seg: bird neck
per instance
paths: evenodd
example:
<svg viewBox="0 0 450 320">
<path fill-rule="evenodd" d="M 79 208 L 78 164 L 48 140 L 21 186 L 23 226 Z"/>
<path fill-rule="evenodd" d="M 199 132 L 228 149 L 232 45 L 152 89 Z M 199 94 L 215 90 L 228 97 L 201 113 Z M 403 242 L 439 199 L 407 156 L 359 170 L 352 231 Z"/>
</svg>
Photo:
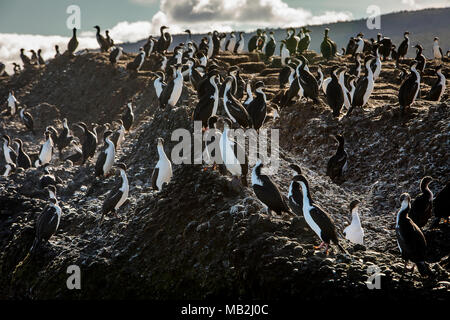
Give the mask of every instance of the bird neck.
<svg viewBox="0 0 450 320">
<path fill-rule="evenodd" d="M 126 190 L 124 189 L 128 187 L 128 181 L 127 176 L 125 170 L 121 169 L 120 168 L 120 172 L 122 181 L 122 188 L 121 186 L 122 191 L 124 190 Z"/>
<path fill-rule="evenodd" d="M 407 218 L 410 209 L 410 205 L 408 201 L 407 200 L 403 200 L 405 201 L 402 201 L 401 207 L 397 215 L 396 224 L 397 227 L 399 223 L 402 220 Z"/>
<path fill-rule="evenodd" d="M 157 148 L 159 157 L 160 159 L 164 159 L 168 160 L 168 159 L 164 151 L 163 145 L 158 144 Z"/>
<path fill-rule="evenodd" d="M 302 188 L 303 199 L 303 203 L 304 207 L 306 205 L 310 207 L 311 205 L 312 207 L 313 202 L 310 195 L 309 188 L 303 181 L 300 181 L 301 188 Z"/>
</svg>

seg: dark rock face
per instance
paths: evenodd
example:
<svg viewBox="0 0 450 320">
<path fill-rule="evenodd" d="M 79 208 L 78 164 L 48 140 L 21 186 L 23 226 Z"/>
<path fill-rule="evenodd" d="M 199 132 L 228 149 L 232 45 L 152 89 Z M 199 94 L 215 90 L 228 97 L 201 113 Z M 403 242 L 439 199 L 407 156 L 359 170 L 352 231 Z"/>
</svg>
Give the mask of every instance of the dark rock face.
<svg viewBox="0 0 450 320">
<path fill-rule="evenodd" d="M 19 119 L 0 118 L 0 133 L 22 138 L 26 152 L 37 154 L 45 125 L 60 127 L 61 118 L 67 117 L 70 124 L 79 121 L 102 124 L 120 118 L 127 100 L 134 99 L 135 124 L 116 155 L 116 161 L 126 162 L 131 195 L 116 217 L 109 215 L 99 227 L 100 208 L 108 192 L 119 180 L 118 175 L 94 181 L 94 161 L 80 167 L 61 162 L 54 156 L 50 170 L 58 178 L 57 193 L 63 213 L 58 231 L 27 263 L 19 266 L 33 243 L 35 221 L 47 202 L 47 194 L 38 187 L 43 170 L 34 168 L 0 179 L 0 298 L 41 299 L 118 299 L 123 298 L 180 299 L 227 298 L 271 299 L 292 298 L 306 300 L 334 298 L 369 299 L 373 298 L 443 300 L 448 292 L 450 241 L 449 226 L 442 226 L 425 232 L 429 247 L 428 261 L 436 275 L 434 279 L 424 280 L 416 273 L 403 276 L 403 264 L 396 244 L 394 227 L 399 195 L 408 190 L 414 197 L 418 192 L 418 181 L 424 173 L 443 178 L 431 188 L 437 192 L 450 172 L 447 157 L 449 129 L 448 94 L 441 103 L 417 102 L 404 119 L 396 113 L 393 63 L 386 63 L 366 110 L 356 110 L 353 117 L 338 122 L 324 103 L 314 105 L 300 101 L 281 110 L 281 119 L 267 122 L 266 126 L 280 129 L 280 169 L 274 179 L 286 195 L 292 175 L 289 163 L 298 163 L 310 180 L 314 199 L 329 211 L 340 233 L 349 222 L 348 204 L 354 199 L 362 200 L 361 217 L 366 234 L 364 247 L 341 240 L 351 256 L 344 255 L 335 248 L 328 256 L 313 249 L 320 242 L 302 217 L 269 217 L 249 187 L 236 191 L 230 178 L 202 165 L 174 165 L 173 180 L 159 193 L 151 189 L 151 173 L 157 161 L 156 138 L 162 136 L 167 156 L 178 141 L 170 141 L 173 130 L 182 128 L 193 131 L 191 117 L 198 98 L 190 86 L 185 87 L 177 108 L 160 110 L 150 78 L 146 73 L 128 74 L 123 67 L 135 57 L 126 54 L 116 69 L 109 65 L 107 54 L 89 53 L 75 58 L 63 57 L 53 60 L 43 69 L 30 69 L 0 82 L 0 97 L 6 97 L 8 89 L 15 89 L 17 99 L 29 106 L 32 113 L 42 122 L 35 137 L 24 131 Z M 328 135 L 344 131 L 350 159 L 349 172 L 338 186 L 325 175 L 326 162 L 336 149 Z M 271 69 L 260 74 L 242 73 L 244 79 L 267 81 L 269 92 L 277 93 L 276 73 Z M 77 264 L 81 270 L 81 290 L 67 290 L 67 268 Z M 381 272 L 381 290 L 369 290 L 365 283 L 371 265 Z M 223 59 L 231 65 L 256 61 L 255 57 L 226 55 Z M 327 76 L 330 64 L 322 62 Z M 430 84 L 426 79 L 423 89 L 428 90 Z M 342 65 L 351 63 L 339 58 Z"/>
</svg>

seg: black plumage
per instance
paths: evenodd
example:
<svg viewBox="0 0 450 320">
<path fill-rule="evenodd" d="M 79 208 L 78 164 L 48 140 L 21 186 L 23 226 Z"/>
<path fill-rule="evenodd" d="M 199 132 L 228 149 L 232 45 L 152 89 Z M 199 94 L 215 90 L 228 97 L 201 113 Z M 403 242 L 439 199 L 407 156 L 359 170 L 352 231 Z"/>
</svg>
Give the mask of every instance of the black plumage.
<svg viewBox="0 0 450 320">
<path fill-rule="evenodd" d="M 172 37 L 169 32 L 165 32 L 163 31 L 169 28 L 166 26 L 161 26 L 160 29 L 160 37 L 156 43 L 154 49 L 156 51 L 162 54 L 168 49 L 172 41 Z"/>
<path fill-rule="evenodd" d="M 297 66 L 294 63 L 288 62 L 288 64 L 281 69 L 278 77 L 280 90 L 281 89 L 283 89 L 289 81 L 289 78 L 294 76 L 295 71 Z M 287 60 L 290 61 L 290 60 L 291 59 Z"/>
<path fill-rule="evenodd" d="M 442 65 L 440 65 L 436 67 L 435 71 L 437 78 L 427 95 L 427 100 L 436 101 L 440 101 L 441 98 L 444 93 L 446 86 L 446 79 L 444 75 L 443 75 L 441 71 L 442 69 Z"/>
<path fill-rule="evenodd" d="M 396 229 L 395 227 L 398 246 L 402 257 L 405 261 L 405 269 L 408 261 L 411 261 L 416 264 L 421 275 L 431 275 L 431 271 L 426 263 L 427 243 L 423 234 L 419 227 L 412 221 L 408 215 L 410 211 L 410 195 L 404 192 L 400 198 L 402 204 L 401 208 L 397 214 Z"/>
<path fill-rule="evenodd" d="M 400 59 L 404 58 L 407 54 L 409 46 L 409 33 L 407 30 L 404 34 L 404 39 L 399 46 L 396 52 L 396 64 L 398 67 L 400 60 Z"/>
<path fill-rule="evenodd" d="M 254 129 L 257 130 L 262 126 L 266 118 L 267 112 L 267 108 L 266 95 L 262 90 L 264 87 L 264 82 L 258 81 L 255 85 L 255 98 L 251 101 L 247 107 L 248 112 Z"/>
<path fill-rule="evenodd" d="M 255 194 L 259 200 L 267 206 L 269 215 L 272 210 L 278 215 L 280 215 L 284 212 L 291 213 L 288 206 L 285 201 L 277 185 L 271 180 L 269 176 L 261 174 L 261 170 L 263 167 L 263 163 L 259 159 L 252 171 L 252 186 Z"/>
<path fill-rule="evenodd" d="M 3 142 L 3 153 L 5 158 L 5 162 L 8 163 L 16 165 L 17 156 L 16 152 L 11 148 L 11 140 L 9 136 L 8 135 L 4 135 L 2 136 Z M 9 156 L 9 160 L 8 158 Z"/>
<path fill-rule="evenodd" d="M 134 115 L 132 106 L 131 102 L 129 102 L 125 111 L 123 114 L 121 119 L 124 127 L 126 131 L 128 131 L 130 130 L 134 120 Z"/>
<path fill-rule="evenodd" d="M 52 174 L 50 172 L 48 168 L 48 164 L 47 164 L 43 166 L 44 174 L 41 176 L 39 184 L 41 189 L 45 189 L 47 187 L 51 185 L 56 186 L 57 182 L 56 177 Z"/>
<path fill-rule="evenodd" d="M 73 137 L 71 134 L 69 127 L 68 128 L 67 118 L 63 118 L 63 127 L 56 138 L 53 139 L 55 142 L 59 152 L 59 158 L 61 158 L 62 152 L 70 143 L 72 141 Z"/>
<path fill-rule="evenodd" d="M 218 75 L 217 70 L 213 70 L 208 73 L 207 78 L 203 80 L 199 86 L 199 93 L 198 91 L 199 100 L 193 112 L 192 117 L 194 121 L 202 121 L 202 127 L 207 127 L 208 119 L 216 113 L 218 108 L 219 100 L 219 90 L 217 86 L 216 79 Z"/>
<path fill-rule="evenodd" d="M 426 63 L 426 59 L 424 55 L 423 54 L 423 47 L 419 44 L 418 44 L 414 47 L 418 50 L 417 51 L 415 60 L 417 61 L 417 65 L 416 69 L 420 72 L 423 73 L 425 69 Z"/>
<path fill-rule="evenodd" d="M 403 82 L 400 87 L 398 97 L 402 112 L 414 102 L 418 94 L 420 87 L 420 76 L 415 68 L 418 62 L 414 61 L 411 67 L 411 71 L 409 75 Z"/>
<path fill-rule="evenodd" d="M 81 123 L 76 124 L 83 129 L 84 135 L 84 140 L 82 146 L 83 157 L 82 164 L 83 164 L 90 158 L 94 156 L 97 145 L 97 136 L 93 132 L 89 130 L 84 122 L 79 122 Z"/>
<path fill-rule="evenodd" d="M 17 167 L 20 167 L 26 169 L 33 167 L 29 156 L 24 152 L 23 147 L 23 143 L 21 139 L 18 138 L 14 139 L 14 140 L 18 146 L 17 163 Z"/>
<path fill-rule="evenodd" d="M 24 108 L 20 108 L 19 111 L 20 118 L 23 123 L 28 130 L 32 132 L 32 134 L 35 134 L 34 127 L 34 122 L 33 118 L 29 112 L 25 111 L 25 109 Z"/>
<path fill-rule="evenodd" d="M 322 242 L 320 246 L 315 247 L 321 249 L 324 245 L 328 254 L 328 247 L 332 241 L 341 251 L 346 252 L 339 242 L 335 225 L 329 214 L 312 200 L 309 187 L 309 183 L 305 176 L 300 174 L 294 177 L 291 186 L 293 191 L 294 190 L 302 187 L 303 201 L 303 210 L 302 210 L 305 220 L 313 231 L 318 235 Z M 301 194 L 298 192 L 293 192 L 291 197 L 297 204 L 300 201 L 297 197 Z"/>
<path fill-rule="evenodd" d="M 77 48 L 79 43 L 78 42 L 76 34 L 77 29 L 75 28 L 73 28 L 73 35 L 68 44 L 67 49 L 70 54 L 73 54 Z"/>
<path fill-rule="evenodd" d="M 336 66 L 332 68 L 331 76 L 331 80 L 327 86 L 326 91 L 326 99 L 328 104 L 332 110 L 334 117 L 339 117 L 341 109 L 344 103 L 344 97 L 343 92 L 338 80 L 337 73 L 341 71 L 340 67 Z"/>
<path fill-rule="evenodd" d="M 100 27 L 97 25 L 93 27 L 97 30 L 96 34 L 96 38 L 98 43 L 100 47 L 101 52 L 107 52 L 110 46 L 110 44 L 100 33 Z"/>
<path fill-rule="evenodd" d="M 114 65 L 115 65 L 120 58 L 120 57 L 122 54 L 122 48 L 118 46 L 117 46 L 112 50 L 111 51 L 109 56 L 109 60 L 113 66 Z"/>
<path fill-rule="evenodd" d="M 57 231 L 60 221 L 62 211 L 61 210 L 57 203 L 57 199 L 51 198 L 49 200 L 49 204 L 47 204 L 37 219 L 35 228 L 36 232 L 35 238 L 32 246 L 30 250 L 30 254 L 34 254 L 38 248 L 41 243 L 48 241 L 53 234 Z"/>
<path fill-rule="evenodd" d="M 269 40 L 265 48 L 265 54 L 266 58 L 268 58 L 272 57 L 275 51 L 276 47 L 276 42 L 274 37 L 274 33 L 272 30 L 270 33 Z"/>
<path fill-rule="evenodd" d="M 291 210 L 298 216 L 303 216 L 303 194 L 301 189 L 298 184 L 294 184 L 292 180 L 289 189 L 288 198 L 289 202 L 288 203 Z M 294 178 L 298 175 L 302 174 L 301 168 L 297 165 L 292 163 L 289 167 L 295 172 L 294 177 Z"/>
<path fill-rule="evenodd" d="M 234 97 L 231 92 L 232 77 L 227 77 L 222 85 L 224 87 L 223 92 L 223 104 L 226 112 L 228 116 L 233 122 L 237 122 L 241 127 L 247 128 L 251 126 L 251 119 L 246 109 L 242 106 L 241 102 Z"/>
<path fill-rule="evenodd" d="M 348 155 L 344 148 L 344 137 L 340 134 L 333 136 L 338 143 L 338 148 L 336 152 L 329 160 L 327 164 L 327 168 L 326 173 L 333 181 L 341 177 L 347 168 Z"/>
<path fill-rule="evenodd" d="M 409 213 L 409 216 L 414 223 L 420 228 L 422 228 L 425 226 L 432 214 L 433 196 L 432 192 L 429 188 L 429 185 L 433 179 L 428 176 L 426 176 L 421 179 L 420 186 L 421 193 L 412 201 L 411 209 Z"/>
<path fill-rule="evenodd" d="M 317 81 L 310 71 L 306 70 L 305 68 L 307 61 L 303 55 L 301 55 L 300 58 L 302 62 L 302 64 L 298 71 L 300 78 L 300 82 L 303 88 L 303 94 L 305 98 L 310 98 L 313 102 L 317 103 L 319 102 L 318 97 L 319 93 L 319 89 Z"/>
</svg>

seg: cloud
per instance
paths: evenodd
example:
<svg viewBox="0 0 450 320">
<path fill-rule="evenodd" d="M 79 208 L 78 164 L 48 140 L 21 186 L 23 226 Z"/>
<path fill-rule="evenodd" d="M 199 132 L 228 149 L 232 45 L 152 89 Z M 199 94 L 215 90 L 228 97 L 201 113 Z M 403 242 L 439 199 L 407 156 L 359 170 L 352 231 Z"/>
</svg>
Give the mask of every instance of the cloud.
<svg viewBox="0 0 450 320">
<path fill-rule="evenodd" d="M 315 16 L 308 10 L 301 8 L 294 8 L 290 6 L 282 0 L 259 0 L 255 1 L 243 0 L 228 1 L 218 0 L 185 0 L 177 1 L 161 0 L 161 11 L 164 12 L 170 21 L 179 25 L 183 25 L 193 30 L 197 29 L 204 30 L 203 27 L 212 23 L 223 27 L 221 29 L 229 27 L 236 27 L 240 29 L 254 29 L 258 27 L 278 27 L 297 26 L 309 24 L 317 24 L 333 22 L 341 20 L 348 20 L 352 18 L 352 14 L 348 11 L 342 12 L 328 11 Z"/>
<path fill-rule="evenodd" d="M 427 8 L 437 8 L 448 7 L 450 4 L 450 0 L 431 1 L 429 0 L 401 0 L 402 4 L 408 6 L 412 9 L 417 10 Z"/>
<path fill-rule="evenodd" d="M 54 45 L 58 45 L 62 54 L 67 49 L 67 45 L 71 37 L 53 36 L 48 36 L 24 34 L 6 33 L 0 33 L 0 61 L 6 64 L 7 72 L 11 73 L 13 67 L 12 62 L 20 61 L 20 48 L 25 48 L 27 56 L 32 56 L 28 50 L 33 49 L 36 51 L 40 48 L 42 51 L 42 57 L 46 60 L 54 57 L 55 53 Z M 79 44 L 78 49 L 87 48 L 94 48 L 98 46 L 95 37 L 90 38 L 88 37 L 78 37 Z"/>
</svg>

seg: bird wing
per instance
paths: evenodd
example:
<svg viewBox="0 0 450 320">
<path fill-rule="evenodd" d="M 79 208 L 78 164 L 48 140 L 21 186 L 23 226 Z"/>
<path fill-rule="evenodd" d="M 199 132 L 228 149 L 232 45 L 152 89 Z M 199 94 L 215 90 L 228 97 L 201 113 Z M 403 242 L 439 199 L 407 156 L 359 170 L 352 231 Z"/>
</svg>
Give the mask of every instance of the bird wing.
<svg viewBox="0 0 450 320">
<path fill-rule="evenodd" d="M 96 162 L 95 169 L 95 175 L 98 176 L 102 175 L 103 173 L 103 167 L 107 156 L 105 150 L 102 150 L 99 154 Z"/>
<path fill-rule="evenodd" d="M 159 172 L 159 168 L 157 167 L 155 167 L 152 174 L 152 187 L 153 189 L 158 190 L 157 183 L 156 185 Z"/>
<path fill-rule="evenodd" d="M 310 211 L 311 217 L 314 221 L 319 227 L 321 231 L 321 239 L 326 242 L 330 242 L 332 240 L 337 239 L 336 231 L 335 226 L 328 213 L 326 213 L 319 205 L 315 205 Z"/>
<path fill-rule="evenodd" d="M 164 87 L 161 93 L 159 98 L 160 104 L 161 106 L 166 106 L 170 98 L 170 96 L 173 90 L 174 85 L 174 81 L 172 80 Z M 163 104 L 164 102 L 164 105 Z"/>
<path fill-rule="evenodd" d="M 120 187 L 116 187 L 116 188 L 111 190 L 108 194 L 102 206 L 102 214 L 106 214 L 113 210 L 115 206 L 119 201 L 122 195 L 122 192 L 118 189 L 120 189 Z"/>
<path fill-rule="evenodd" d="M 281 211 L 286 211 L 287 207 L 281 194 L 277 186 L 269 177 L 265 175 L 261 175 L 260 178 L 262 180 L 263 186 L 257 185 L 253 185 L 254 192 L 259 199 L 272 210 L 281 213 Z"/>
</svg>

